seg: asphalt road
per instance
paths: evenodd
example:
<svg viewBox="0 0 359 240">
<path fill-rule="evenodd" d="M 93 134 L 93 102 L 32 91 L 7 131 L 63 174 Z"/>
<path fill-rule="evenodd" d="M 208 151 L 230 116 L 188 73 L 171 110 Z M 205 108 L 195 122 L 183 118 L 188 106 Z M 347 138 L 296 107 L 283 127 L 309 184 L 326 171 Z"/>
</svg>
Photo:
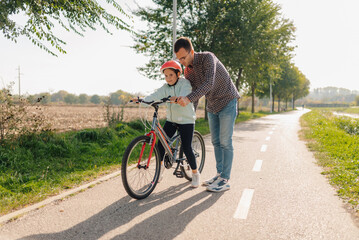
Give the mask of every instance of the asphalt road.
<svg viewBox="0 0 359 240">
<path fill-rule="evenodd" d="M 54 202 L 34 211 L 29 212 L 16 220 L 0 226 L 0 239 L 52 239 L 56 240 L 73 239 L 201 239 L 209 240 L 214 239 L 269 239 L 278 240 L 299 239 L 352 240 L 359 239 L 359 229 L 342 201 L 336 195 L 335 191 L 321 173 L 321 168 L 316 165 L 312 153 L 307 150 L 304 142 L 298 139 L 299 118 L 306 110 L 292 112 L 270 116 L 236 125 L 233 139 L 235 151 L 231 180 L 231 190 L 221 193 L 209 193 L 202 187 L 191 189 L 187 181 L 173 176 L 171 170 L 166 170 L 163 181 L 159 183 L 150 197 L 140 201 L 129 198 L 122 185 L 120 176 L 113 178 L 68 198 Z M 213 149 L 210 142 L 210 136 L 206 136 L 207 157 L 202 176 L 203 180 L 215 174 L 215 163 Z"/>
</svg>

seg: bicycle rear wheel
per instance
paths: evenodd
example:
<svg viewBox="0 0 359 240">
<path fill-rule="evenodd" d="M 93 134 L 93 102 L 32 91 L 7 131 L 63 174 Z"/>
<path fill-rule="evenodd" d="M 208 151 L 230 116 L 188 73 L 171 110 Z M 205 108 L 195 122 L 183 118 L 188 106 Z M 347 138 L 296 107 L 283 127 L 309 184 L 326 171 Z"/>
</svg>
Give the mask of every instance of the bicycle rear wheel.
<svg viewBox="0 0 359 240">
<path fill-rule="evenodd" d="M 205 145 L 204 140 L 202 136 L 198 131 L 194 131 L 194 133 L 192 141 L 192 146 L 196 161 L 198 172 L 202 172 L 205 162 Z M 181 166 L 181 169 L 184 174 L 184 176 L 187 180 L 191 181 L 192 179 L 192 170 L 186 158 L 184 161 L 183 159 L 183 166 Z M 181 149 L 179 155 L 180 158 L 183 158 L 184 154 L 182 148 Z"/>
<path fill-rule="evenodd" d="M 152 192 L 156 186 L 160 171 L 160 164 L 158 148 L 154 146 L 151 157 L 148 163 L 152 145 L 149 144 L 151 138 L 148 136 L 139 136 L 132 141 L 127 148 L 123 156 L 121 170 L 123 184 L 127 193 L 132 197 L 136 199 L 142 199 L 148 197 Z"/>
</svg>

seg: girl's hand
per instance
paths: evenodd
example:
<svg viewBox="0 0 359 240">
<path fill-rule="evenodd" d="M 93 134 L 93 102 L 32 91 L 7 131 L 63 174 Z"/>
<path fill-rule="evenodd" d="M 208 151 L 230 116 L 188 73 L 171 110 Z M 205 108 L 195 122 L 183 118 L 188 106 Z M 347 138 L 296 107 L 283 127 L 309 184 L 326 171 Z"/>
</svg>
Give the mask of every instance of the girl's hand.
<svg viewBox="0 0 359 240">
<path fill-rule="evenodd" d="M 134 103 L 139 104 L 139 97 L 137 98 L 132 98 L 130 101 Z"/>
<path fill-rule="evenodd" d="M 175 96 L 170 98 L 170 103 L 177 103 L 177 101 L 178 97 Z"/>
</svg>

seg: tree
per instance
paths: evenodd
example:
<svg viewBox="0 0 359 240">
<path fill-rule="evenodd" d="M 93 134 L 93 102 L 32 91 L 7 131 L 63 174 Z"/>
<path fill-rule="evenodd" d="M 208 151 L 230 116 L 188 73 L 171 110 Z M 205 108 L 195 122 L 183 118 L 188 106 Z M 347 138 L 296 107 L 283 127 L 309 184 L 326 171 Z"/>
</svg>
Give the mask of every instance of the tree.
<svg viewBox="0 0 359 240">
<path fill-rule="evenodd" d="M 247 62 L 241 63 L 245 65 L 239 66 L 237 84 L 240 80 L 242 69 L 244 69 L 244 79 L 243 84 L 246 85 L 252 97 L 252 112 L 254 112 L 254 99 L 257 88 L 263 86 L 269 86 L 270 82 L 274 83 L 278 78 L 280 70 L 280 65 L 283 60 L 290 58 L 290 55 L 293 49 L 289 44 L 294 38 L 294 31 L 295 29 L 292 22 L 280 16 L 280 7 L 269 0 L 263 1 L 252 0 L 248 2 L 257 3 L 257 7 L 248 9 L 250 13 L 247 18 L 251 24 L 247 24 L 243 26 L 246 35 L 242 34 L 246 39 L 240 38 L 244 42 L 248 43 L 243 47 L 249 49 L 247 54 Z M 236 54 L 236 59 L 234 59 L 234 65 L 241 56 Z"/>
<path fill-rule="evenodd" d="M 356 106 L 359 106 L 359 96 L 358 94 L 355 98 Z"/>
<path fill-rule="evenodd" d="M 51 102 L 51 97 L 50 93 L 46 92 L 38 94 L 36 96 L 36 101 L 40 101 L 38 100 L 41 99 L 40 103 L 43 104 L 47 104 Z"/>
<path fill-rule="evenodd" d="M 61 90 L 60 91 L 51 95 L 51 102 L 63 102 L 65 97 L 65 96 L 69 94 L 67 91 Z"/>
<path fill-rule="evenodd" d="M 85 104 L 89 102 L 89 96 L 86 94 L 80 94 L 78 98 L 80 104 Z"/>
<path fill-rule="evenodd" d="M 51 54 L 56 56 L 56 54 L 45 45 L 45 41 L 62 53 L 66 53 L 62 46 L 67 44 L 53 33 L 54 28 L 61 27 L 68 31 L 72 31 L 82 36 L 87 28 L 95 30 L 96 25 L 100 25 L 107 33 L 111 33 L 105 24 L 111 25 L 118 29 L 130 31 L 130 25 L 118 17 L 110 13 L 94 0 L 60 1 L 48 1 L 40 0 L 36 1 L 30 0 L 24 0 L 8 1 L 0 1 L 0 29 L 3 33 L 5 37 L 16 42 L 17 38 L 21 35 L 24 35 L 36 45 Z M 28 18 L 23 27 L 12 20 L 12 15 L 23 13 Z M 127 18 L 129 17 L 115 0 L 105 0 L 116 9 L 118 13 Z"/>
<path fill-rule="evenodd" d="M 257 85 L 262 79 L 258 76 L 258 71 L 265 68 L 261 64 L 275 61 L 284 55 L 288 55 L 292 49 L 288 44 L 293 38 L 294 27 L 290 21 L 280 16 L 280 7 L 269 0 L 237 0 L 233 1 L 207 0 L 184 0 L 178 2 L 178 24 L 177 29 L 178 35 L 189 36 L 196 51 L 212 51 L 224 63 L 232 77 L 236 82 L 237 90 L 242 85 L 250 86 L 254 94 Z M 139 53 L 144 53 L 150 57 L 149 63 L 139 69 L 141 73 L 151 78 L 157 78 L 159 74 L 157 69 L 160 64 L 172 57 L 172 1 L 164 1 L 154 0 L 158 7 L 150 9 L 141 8 L 134 13 L 148 23 L 148 29 L 141 31 L 139 35 L 133 36 L 136 42 L 134 49 Z M 242 73 L 246 73 L 243 79 L 241 84 Z"/>
<path fill-rule="evenodd" d="M 101 99 L 99 95 L 94 95 L 90 98 L 90 102 L 96 104 L 100 104 L 101 103 Z"/>
<path fill-rule="evenodd" d="M 67 94 L 64 99 L 65 103 L 70 104 L 74 104 L 78 102 L 78 97 L 76 95 L 72 94 Z"/>
<path fill-rule="evenodd" d="M 120 90 L 119 90 L 115 92 L 110 94 L 109 102 L 111 106 L 113 104 L 115 105 L 119 105 L 126 104 L 133 96 L 133 95 L 127 92 Z"/>
<path fill-rule="evenodd" d="M 310 83 L 308 79 L 304 76 L 296 66 L 288 61 L 284 61 L 280 66 L 281 73 L 280 71 L 279 79 L 275 82 L 273 86 L 272 97 L 273 97 L 272 110 L 274 110 L 273 105 L 275 97 L 278 102 L 278 113 L 281 109 L 281 101 L 284 100 L 285 102 L 285 107 L 287 110 L 288 106 L 287 107 L 288 101 L 293 100 L 293 110 L 294 108 L 295 100 L 306 96 L 309 92 L 309 87 Z M 269 89 L 264 89 L 263 92 L 269 92 Z"/>
<path fill-rule="evenodd" d="M 51 94 L 47 92 L 42 93 L 33 95 L 30 95 L 26 98 L 28 102 L 29 103 L 34 104 L 32 103 L 37 103 L 39 102 L 41 104 L 47 104 L 51 102 Z"/>
<path fill-rule="evenodd" d="M 297 84 L 294 86 L 293 91 L 293 101 L 292 106 L 293 110 L 295 106 L 295 101 L 298 99 L 305 97 L 309 94 L 310 82 L 305 76 L 302 72 L 300 72 L 298 68 L 294 66 L 294 68 L 296 72 L 297 80 Z"/>
</svg>

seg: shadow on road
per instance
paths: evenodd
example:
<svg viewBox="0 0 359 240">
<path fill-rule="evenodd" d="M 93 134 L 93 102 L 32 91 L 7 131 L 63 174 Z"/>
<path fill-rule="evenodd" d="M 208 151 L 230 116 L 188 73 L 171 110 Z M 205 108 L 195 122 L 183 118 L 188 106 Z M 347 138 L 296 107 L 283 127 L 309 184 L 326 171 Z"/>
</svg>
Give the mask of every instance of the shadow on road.
<svg viewBox="0 0 359 240">
<path fill-rule="evenodd" d="M 147 218 L 125 231 L 121 231 L 120 227 L 130 222 L 130 221 L 164 202 L 170 201 L 191 190 L 188 186 L 188 182 L 169 188 L 156 194 L 154 194 L 143 200 L 134 200 L 128 196 L 123 198 L 109 206 L 90 218 L 62 232 L 31 235 L 20 239 L 27 240 L 52 240 L 79 239 L 94 240 L 102 237 L 114 239 L 173 239 L 179 234 L 184 231 L 185 227 L 199 214 L 213 205 L 222 195 L 221 193 L 212 193 L 204 191 L 182 201 L 174 206 L 165 209 Z M 116 235 L 116 231 L 122 233 Z M 108 234 L 110 236 L 103 236 Z"/>
</svg>

